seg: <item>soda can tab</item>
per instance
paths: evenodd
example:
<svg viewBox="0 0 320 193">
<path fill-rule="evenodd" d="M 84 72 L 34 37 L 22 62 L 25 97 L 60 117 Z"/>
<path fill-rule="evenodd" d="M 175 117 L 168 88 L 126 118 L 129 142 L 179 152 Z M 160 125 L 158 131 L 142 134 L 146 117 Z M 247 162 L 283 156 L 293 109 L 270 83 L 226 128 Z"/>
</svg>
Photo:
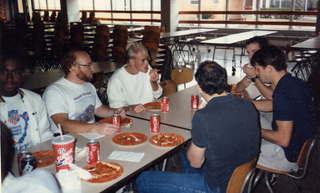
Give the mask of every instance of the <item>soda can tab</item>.
<svg viewBox="0 0 320 193">
<path fill-rule="evenodd" d="M 117 128 L 116 132 L 119 132 L 117 133 L 121 132 L 121 116 L 118 114 L 114 114 L 112 118 L 112 124 Z"/>
<path fill-rule="evenodd" d="M 191 98 L 191 109 L 195 110 L 199 108 L 199 96 L 197 95 L 192 95 Z"/>
<path fill-rule="evenodd" d="M 33 156 L 29 154 L 25 155 L 21 160 L 21 164 L 20 169 L 21 167 L 20 174 L 20 175 L 24 175 L 29 173 L 33 171 L 33 170 L 37 168 L 37 162 L 34 156 Z"/>
<path fill-rule="evenodd" d="M 168 97 L 163 97 L 163 99 L 162 97 L 160 101 L 161 103 L 161 112 L 169 112 L 169 107 L 170 103 L 169 105 L 170 102 Z"/>
<path fill-rule="evenodd" d="M 153 114 L 152 116 L 151 114 L 150 121 L 150 132 L 153 133 L 159 133 L 160 131 L 160 115 L 158 114 Z"/>
<path fill-rule="evenodd" d="M 100 144 L 99 142 L 94 140 L 90 140 L 87 144 L 87 152 L 88 150 L 87 163 L 89 164 L 93 164 L 98 163 L 96 162 L 100 160 Z"/>
</svg>

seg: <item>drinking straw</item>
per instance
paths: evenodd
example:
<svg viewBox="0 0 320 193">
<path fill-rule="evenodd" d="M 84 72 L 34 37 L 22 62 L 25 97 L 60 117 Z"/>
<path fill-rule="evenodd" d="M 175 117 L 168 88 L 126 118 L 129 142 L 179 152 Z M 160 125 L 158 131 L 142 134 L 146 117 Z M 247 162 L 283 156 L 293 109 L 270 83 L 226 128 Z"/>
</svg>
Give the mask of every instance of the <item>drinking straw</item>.
<svg viewBox="0 0 320 193">
<path fill-rule="evenodd" d="M 64 137 L 62 131 L 61 125 L 59 124 L 58 123 L 58 127 L 60 135 L 62 141 L 64 141 Z"/>
</svg>

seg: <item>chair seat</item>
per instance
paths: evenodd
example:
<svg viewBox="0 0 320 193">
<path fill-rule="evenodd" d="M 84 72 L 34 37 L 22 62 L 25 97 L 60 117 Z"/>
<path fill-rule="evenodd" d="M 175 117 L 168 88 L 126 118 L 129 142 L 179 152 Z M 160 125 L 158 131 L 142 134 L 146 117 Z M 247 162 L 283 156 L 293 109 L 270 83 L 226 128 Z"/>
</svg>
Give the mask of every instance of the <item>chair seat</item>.
<svg viewBox="0 0 320 193">
<path fill-rule="evenodd" d="M 278 170 L 270 168 L 263 166 L 257 164 L 256 167 L 257 168 L 261 170 L 263 170 L 269 172 L 278 174 L 282 174 L 286 175 L 290 173 L 289 172 Z"/>
</svg>

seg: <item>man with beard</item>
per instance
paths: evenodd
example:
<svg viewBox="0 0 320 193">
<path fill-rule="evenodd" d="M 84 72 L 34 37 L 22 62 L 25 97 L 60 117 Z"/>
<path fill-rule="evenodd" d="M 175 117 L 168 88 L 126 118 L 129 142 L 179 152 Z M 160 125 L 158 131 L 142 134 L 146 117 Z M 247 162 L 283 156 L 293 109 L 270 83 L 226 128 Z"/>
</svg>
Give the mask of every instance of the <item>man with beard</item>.
<svg viewBox="0 0 320 193">
<path fill-rule="evenodd" d="M 13 54 L 8 54 L 2 57 L 0 61 L 0 121 L 2 122 L 10 129 L 13 136 L 16 152 L 25 150 L 34 145 L 50 139 L 53 136 L 48 119 L 47 112 L 44 103 L 39 95 L 31 91 L 20 88 L 23 81 L 24 65 L 19 55 L 11 53 Z"/>
<path fill-rule="evenodd" d="M 144 110 L 143 104 L 146 103 L 151 102 L 161 96 L 162 92 L 162 88 L 158 83 L 159 77 L 156 70 L 150 68 L 148 60 L 148 52 L 146 48 L 140 43 L 133 43 L 128 47 L 127 52 L 127 64 L 115 72 L 110 79 L 108 83 L 108 87 L 107 91 L 110 107 L 115 108 L 124 108 L 131 111 L 140 112 Z"/>
<path fill-rule="evenodd" d="M 48 114 L 56 125 L 61 124 L 63 131 L 74 133 L 87 133 L 84 135 L 109 134 L 107 135 L 115 133 L 115 127 L 112 125 L 104 123 L 95 123 L 95 115 L 99 117 L 106 117 L 112 115 L 114 111 L 101 103 L 101 102 L 97 95 L 95 87 L 89 82 L 92 78 L 92 61 L 90 57 L 86 52 L 78 50 L 71 51 L 63 58 L 62 63 L 65 76 L 48 86 L 43 95 L 44 100 L 48 110 Z"/>
</svg>

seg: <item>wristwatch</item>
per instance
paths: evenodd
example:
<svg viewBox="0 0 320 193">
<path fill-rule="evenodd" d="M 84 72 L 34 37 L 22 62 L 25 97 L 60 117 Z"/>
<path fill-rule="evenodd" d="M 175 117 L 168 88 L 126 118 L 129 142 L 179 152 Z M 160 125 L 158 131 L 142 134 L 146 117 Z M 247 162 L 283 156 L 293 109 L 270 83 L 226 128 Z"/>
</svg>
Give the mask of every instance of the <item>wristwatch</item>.
<svg viewBox="0 0 320 193">
<path fill-rule="evenodd" d="M 249 79 L 253 82 L 255 82 L 257 78 L 257 77 L 254 77 Z"/>
</svg>

